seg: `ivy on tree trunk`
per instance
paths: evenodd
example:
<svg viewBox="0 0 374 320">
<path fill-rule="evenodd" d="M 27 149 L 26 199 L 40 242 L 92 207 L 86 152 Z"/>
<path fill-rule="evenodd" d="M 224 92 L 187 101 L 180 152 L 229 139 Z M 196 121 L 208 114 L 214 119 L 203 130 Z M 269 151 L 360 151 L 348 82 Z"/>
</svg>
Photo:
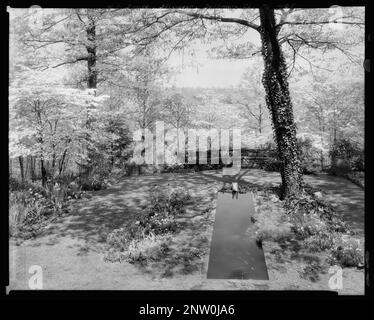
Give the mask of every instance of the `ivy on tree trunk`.
<svg viewBox="0 0 374 320">
<path fill-rule="evenodd" d="M 264 6 L 260 10 L 260 15 L 261 25 L 259 29 L 262 42 L 262 53 L 264 61 L 264 72 L 262 81 L 266 92 L 266 103 L 272 118 L 272 124 L 278 151 L 278 155 L 281 165 L 282 192 L 281 197 L 284 198 L 298 194 L 301 190 L 302 176 L 300 166 L 300 162 L 297 152 L 296 125 L 294 121 L 293 110 L 288 86 L 286 66 L 282 51 L 277 38 L 277 29 L 275 20 L 274 9 Z"/>
</svg>

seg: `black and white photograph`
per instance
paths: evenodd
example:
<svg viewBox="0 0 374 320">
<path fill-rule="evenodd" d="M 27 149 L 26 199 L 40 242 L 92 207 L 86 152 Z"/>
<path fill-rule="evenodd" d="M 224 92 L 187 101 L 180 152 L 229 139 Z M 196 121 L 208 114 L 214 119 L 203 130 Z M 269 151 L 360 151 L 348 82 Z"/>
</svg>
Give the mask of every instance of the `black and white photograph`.
<svg viewBox="0 0 374 320">
<path fill-rule="evenodd" d="M 117 291 L 137 290 L 152 291 L 222 291 L 331 292 L 339 296 L 364 296 L 368 282 L 368 257 L 365 240 L 365 95 L 365 78 L 370 66 L 366 59 L 365 6 L 334 5 L 310 8 L 291 3 L 283 6 L 266 4 L 238 7 L 168 7 L 104 6 L 95 8 L 47 7 L 36 4 L 29 7 L 6 6 L 9 21 L 8 154 L 9 272 L 8 294 L 14 291 L 72 290 Z M 139 315 L 163 313 L 167 317 L 180 310 L 158 309 L 145 304 Z M 207 313 L 218 315 L 235 313 L 233 306 L 217 305 Z"/>
</svg>

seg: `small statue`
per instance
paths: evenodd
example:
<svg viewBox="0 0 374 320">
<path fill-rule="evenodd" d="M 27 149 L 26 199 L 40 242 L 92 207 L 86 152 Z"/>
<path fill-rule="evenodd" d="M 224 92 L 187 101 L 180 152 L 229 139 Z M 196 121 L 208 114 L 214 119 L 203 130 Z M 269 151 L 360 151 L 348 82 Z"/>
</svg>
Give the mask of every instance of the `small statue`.
<svg viewBox="0 0 374 320">
<path fill-rule="evenodd" d="M 232 182 L 232 188 L 231 186 L 232 192 L 232 199 L 234 199 L 235 195 L 237 200 L 238 198 L 238 183 L 236 182 Z"/>
<path fill-rule="evenodd" d="M 238 183 L 236 182 L 232 182 L 232 191 L 234 192 L 238 192 Z"/>
</svg>

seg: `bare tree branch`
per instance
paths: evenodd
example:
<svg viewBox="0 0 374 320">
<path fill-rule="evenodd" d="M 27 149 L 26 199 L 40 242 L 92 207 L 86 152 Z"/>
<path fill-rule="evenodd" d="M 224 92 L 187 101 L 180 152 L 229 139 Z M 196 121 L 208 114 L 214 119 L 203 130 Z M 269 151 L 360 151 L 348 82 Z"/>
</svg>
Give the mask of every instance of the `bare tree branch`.
<svg viewBox="0 0 374 320">
<path fill-rule="evenodd" d="M 323 21 L 304 21 L 300 22 L 296 21 L 282 21 L 276 26 L 279 27 L 285 25 L 318 25 L 334 23 L 335 24 L 342 24 L 355 25 L 359 26 L 361 25 L 365 25 L 365 23 L 363 22 L 344 21 L 340 21 L 340 19 L 348 18 L 346 17 L 341 17 L 333 20 Z"/>
<path fill-rule="evenodd" d="M 257 31 L 259 31 L 260 26 L 246 20 L 237 18 L 228 18 L 217 16 L 208 15 L 204 14 L 191 12 L 187 12 L 183 10 L 175 10 L 175 12 L 186 15 L 196 18 L 211 20 L 228 23 L 235 23 L 247 26 Z"/>
<path fill-rule="evenodd" d="M 61 66 L 64 65 L 68 64 L 72 64 L 82 61 L 87 61 L 88 59 L 88 57 L 79 57 L 81 58 L 77 58 L 71 61 L 66 61 L 58 64 L 54 66 L 52 66 L 52 68 L 56 68 Z"/>
</svg>

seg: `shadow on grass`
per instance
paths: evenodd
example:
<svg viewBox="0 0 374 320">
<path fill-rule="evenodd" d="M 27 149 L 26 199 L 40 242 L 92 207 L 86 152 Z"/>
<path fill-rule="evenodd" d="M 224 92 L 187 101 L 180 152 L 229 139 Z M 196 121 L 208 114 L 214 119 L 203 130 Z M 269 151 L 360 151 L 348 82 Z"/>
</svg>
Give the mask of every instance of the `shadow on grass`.
<svg viewBox="0 0 374 320">
<path fill-rule="evenodd" d="M 364 236 L 365 208 L 365 195 L 362 189 L 346 179 L 339 177 L 324 175 L 319 176 L 306 176 L 305 181 L 322 190 L 326 198 L 335 208 L 338 213 L 342 216 L 343 220 L 350 224 L 353 230 Z"/>
<path fill-rule="evenodd" d="M 148 197 L 150 189 L 156 185 L 167 188 L 182 187 L 190 192 L 192 199 L 187 206 L 187 213 L 179 218 L 191 219 L 195 216 L 204 215 L 212 205 L 217 191 L 221 185 L 215 179 L 194 173 L 189 174 L 166 174 L 151 176 L 142 176 L 130 177 L 113 187 L 108 189 L 95 192 L 92 193 L 93 197 L 89 199 L 80 200 L 76 202 L 68 216 L 61 217 L 47 229 L 43 232 L 42 236 L 48 236 L 46 243 L 52 245 L 58 243 L 62 238 L 67 236 L 74 239 L 86 241 L 90 249 L 96 251 L 101 251 L 106 241 L 107 235 L 115 229 L 126 225 L 130 223 L 146 210 L 148 203 Z M 198 225 L 190 225 L 194 229 L 198 228 Z"/>
<path fill-rule="evenodd" d="M 126 178 L 121 182 L 110 188 L 92 193 L 92 199 L 77 200 L 68 216 L 61 217 L 43 232 L 42 236 L 49 236 L 47 245 L 54 245 L 63 237 L 68 236 L 72 238 L 86 241 L 89 249 L 101 251 L 108 235 L 112 230 L 128 224 L 145 210 L 148 204 L 147 199 L 150 189 L 156 185 L 167 188 L 181 187 L 191 192 L 192 200 L 188 205 L 186 214 L 180 218 L 186 221 L 195 217 L 204 216 L 214 205 L 217 192 L 225 183 L 232 181 L 231 178 L 222 177 L 222 170 L 212 170 L 192 173 L 171 173 L 149 176 L 136 176 Z M 364 192 L 352 183 L 342 178 L 326 176 L 309 176 L 304 180 L 314 186 L 323 190 L 331 202 L 335 204 L 342 214 L 345 220 L 363 232 L 364 214 Z M 241 171 L 235 179 L 246 186 L 256 188 L 276 188 L 280 182 L 280 174 L 256 169 L 247 169 Z M 196 232 L 201 228 L 195 222 L 185 227 L 192 228 Z"/>
</svg>

